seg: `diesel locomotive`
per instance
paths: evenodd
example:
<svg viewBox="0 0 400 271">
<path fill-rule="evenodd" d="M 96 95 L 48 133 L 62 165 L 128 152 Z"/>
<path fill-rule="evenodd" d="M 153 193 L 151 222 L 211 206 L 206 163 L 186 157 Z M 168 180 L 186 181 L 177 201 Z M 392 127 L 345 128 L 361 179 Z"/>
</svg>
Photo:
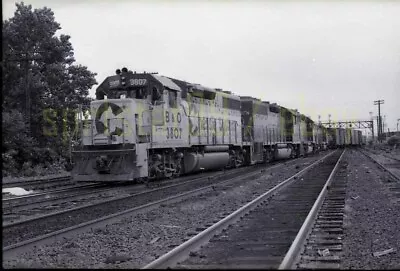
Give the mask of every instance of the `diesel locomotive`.
<svg viewBox="0 0 400 271">
<path fill-rule="evenodd" d="M 98 181 L 103 182 L 148 180 L 169 178 L 192 172 L 228 167 L 235 167 L 307 155 L 326 148 L 341 137 L 336 137 L 336 132 L 315 123 L 308 117 L 297 111 L 249 96 L 239 96 L 227 91 L 212 88 L 152 73 L 136 73 L 124 68 L 105 79 L 96 90 L 96 98 L 90 105 L 90 118 L 81 122 L 79 146 L 75 146 L 72 152 L 74 165 L 72 175 L 75 181 Z"/>
</svg>

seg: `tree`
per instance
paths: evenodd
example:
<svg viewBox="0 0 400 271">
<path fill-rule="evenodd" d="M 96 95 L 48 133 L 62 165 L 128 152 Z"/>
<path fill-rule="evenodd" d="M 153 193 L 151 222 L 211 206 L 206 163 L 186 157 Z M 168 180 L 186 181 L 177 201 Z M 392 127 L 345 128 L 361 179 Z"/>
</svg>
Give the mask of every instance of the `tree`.
<svg viewBox="0 0 400 271">
<path fill-rule="evenodd" d="M 21 145 L 25 139 L 13 136 L 13 130 L 21 131 L 21 126 L 24 122 L 20 114 L 26 119 L 26 99 L 30 98 L 30 111 L 31 134 L 23 133 L 23 135 L 35 141 L 38 147 L 44 148 L 50 146 L 60 153 L 64 152 L 65 148 L 68 143 L 66 133 L 75 129 L 75 115 L 78 105 L 82 104 L 84 109 L 88 108 L 90 103 L 89 90 L 96 82 L 95 77 L 96 73 L 89 71 L 86 66 L 76 65 L 72 46 L 69 35 L 62 34 L 57 37 L 56 32 L 61 29 L 60 24 L 56 22 L 53 11 L 46 7 L 33 10 L 31 5 L 26 5 L 22 2 L 15 4 L 17 8 L 13 17 L 3 22 L 3 80 L 2 91 L 3 101 L 2 112 L 8 114 L 9 119 L 18 119 L 18 122 L 9 122 L 4 140 L 8 149 Z M 28 87 L 29 95 L 25 95 Z"/>
</svg>

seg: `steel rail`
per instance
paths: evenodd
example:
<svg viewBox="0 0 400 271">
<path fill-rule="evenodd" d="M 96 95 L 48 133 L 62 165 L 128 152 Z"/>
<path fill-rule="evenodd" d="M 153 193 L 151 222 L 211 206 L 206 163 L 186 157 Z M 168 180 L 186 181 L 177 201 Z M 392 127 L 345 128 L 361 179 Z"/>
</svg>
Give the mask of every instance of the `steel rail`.
<svg viewBox="0 0 400 271">
<path fill-rule="evenodd" d="M 108 224 L 112 223 L 121 219 L 127 217 L 158 207 L 162 204 L 169 204 L 203 192 L 208 189 L 212 189 L 216 185 L 233 181 L 248 175 L 251 176 L 259 173 L 250 172 L 245 174 L 243 176 L 239 176 L 203 187 L 202 187 L 160 200 L 152 202 L 126 210 L 93 220 L 85 222 L 63 229 L 49 233 L 45 235 L 26 240 L 3 248 L 3 259 L 11 257 L 37 246 L 48 244 L 67 237 L 93 229 L 103 227 Z M 284 165 L 283 162 L 272 166 L 265 170 L 269 170 Z M 335 152 L 332 152 L 320 160 L 324 159 Z M 154 189 L 152 191 L 166 188 L 162 188 Z M 305 170 L 303 170 L 296 174 L 297 175 Z M 172 185 L 177 187 L 178 184 Z M 316 162 L 311 165 L 314 165 L 318 162 Z M 149 194 L 149 191 L 144 192 Z M 76 209 L 82 208 L 81 206 Z"/>
<path fill-rule="evenodd" d="M 271 196 L 295 180 L 295 179 L 322 162 L 328 157 L 336 152 L 331 152 L 312 164 L 297 173 L 274 187 L 229 215 L 193 237 L 164 255 L 141 268 L 144 269 L 152 269 L 150 268 L 162 269 L 172 267 L 177 263 L 185 259 L 191 251 L 197 250 L 201 246 L 207 243 L 216 233 L 220 232 L 225 228 L 238 220 L 247 213 L 269 198 Z"/>
<path fill-rule="evenodd" d="M 311 229 L 317 215 L 325 199 L 326 195 L 328 191 L 328 188 L 332 182 L 341 161 L 346 150 L 346 148 L 342 153 L 337 162 L 329 177 L 321 191 L 318 197 L 306 218 L 288 251 L 278 269 L 292 269 L 295 262 L 305 241 L 307 236 Z"/>
</svg>

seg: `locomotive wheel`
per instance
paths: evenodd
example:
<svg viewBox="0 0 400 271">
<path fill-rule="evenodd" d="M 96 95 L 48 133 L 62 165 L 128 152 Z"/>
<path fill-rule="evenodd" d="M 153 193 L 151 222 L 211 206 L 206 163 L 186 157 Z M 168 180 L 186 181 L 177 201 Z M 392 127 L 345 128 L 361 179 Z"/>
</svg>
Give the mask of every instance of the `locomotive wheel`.
<svg viewBox="0 0 400 271">
<path fill-rule="evenodd" d="M 266 163 L 268 163 L 272 162 L 273 158 L 272 152 L 271 150 L 267 150 L 265 160 Z"/>
<path fill-rule="evenodd" d="M 244 164 L 244 160 L 243 153 L 239 153 L 235 158 L 234 163 L 234 167 L 236 168 L 240 167 Z"/>
<path fill-rule="evenodd" d="M 296 151 L 292 146 L 291 151 L 291 153 L 290 158 L 293 159 L 296 157 Z"/>
</svg>

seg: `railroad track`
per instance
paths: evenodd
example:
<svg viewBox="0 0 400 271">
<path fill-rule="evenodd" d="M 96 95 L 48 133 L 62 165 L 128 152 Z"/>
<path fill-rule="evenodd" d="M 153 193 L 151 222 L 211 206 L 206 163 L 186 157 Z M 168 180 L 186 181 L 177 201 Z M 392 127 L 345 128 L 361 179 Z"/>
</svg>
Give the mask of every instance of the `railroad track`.
<svg viewBox="0 0 400 271">
<path fill-rule="evenodd" d="M 19 196 L 15 196 L 6 198 L 2 198 L 2 203 L 4 208 L 4 205 L 16 205 L 18 204 L 13 204 L 16 202 L 35 198 L 39 198 L 43 196 L 56 195 L 63 192 L 72 191 L 78 190 L 84 188 L 89 188 L 99 186 L 99 184 L 83 184 L 72 187 L 64 188 L 43 192 L 40 192 L 29 194 Z"/>
<path fill-rule="evenodd" d="M 110 184 L 108 183 L 92 183 L 65 188 L 19 196 L 11 197 L 3 199 L 3 222 L 14 223 L 21 219 L 26 219 L 30 216 L 45 214 L 57 211 L 59 209 L 64 209 L 73 208 L 86 203 L 97 201 L 97 202 L 134 192 L 137 193 L 145 191 L 149 188 L 171 185 L 182 181 L 203 178 L 212 176 L 215 177 L 225 174 L 225 171 L 209 171 L 194 175 L 185 175 L 179 178 L 171 180 L 165 180 L 146 183 L 134 183 L 122 182 Z M 235 169 L 240 171 L 241 169 Z"/>
<path fill-rule="evenodd" d="M 2 182 L 2 188 L 21 187 L 21 188 L 30 189 L 45 189 L 62 186 L 74 184 L 76 183 L 72 181 L 71 176 L 57 176 L 59 177 L 54 177 L 50 178 L 29 180 L 19 181 Z"/>
<path fill-rule="evenodd" d="M 231 214 L 224 218 L 144 267 L 145 268 L 253 268 L 278 268 L 295 237 L 311 209 L 319 209 L 312 206 L 318 197 L 319 203 L 323 198 L 320 192 L 327 190 L 327 181 L 331 180 L 337 168 L 343 153 L 337 151 L 331 153 L 284 181 Z"/>
<path fill-rule="evenodd" d="M 150 187 L 157 187 L 170 185 L 184 181 L 193 179 L 194 175 L 189 175 L 173 180 L 165 180 L 159 183 L 155 182 L 150 185 L 146 184 L 120 183 L 111 185 L 107 183 L 98 183 L 45 192 L 26 195 L 18 197 L 3 199 L 3 222 L 14 223 L 21 219 L 27 219 L 27 217 L 39 214 L 42 215 L 48 213 L 55 212 L 59 209 L 63 209 L 74 208 L 89 202 L 102 201 L 118 196 L 127 195 L 130 193 L 138 193 L 146 191 Z M 225 173 L 217 172 L 206 172 L 196 176 L 196 179 L 209 177 L 212 176 L 216 177 Z"/>
<path fill-rule="evenodd" d="M 376 155 L 381 155 L 387 158 L 400 162 L 400 159 L 396 157 L 392 156 L 394 155 L 389 154 L 387 154 L 391 152 L 386 149 L 382 148 L 378 149 L 381 151 L 378 151 L 374 149 L 368 148 L 363 148 L 367 151 Z"/>
<path fill-rule="evenodd" d="M 174 184 L 137 193 L 94 204 L 90 204 L 71 209 L 13 223 L 3 225 L 3 247 L 3 255 L 16 251 L 16 248 L 28 248 L 27 244 L 37 244 L 37 241 L 49 241 L 54 237 L 58 238 L 64 233 L 75 233 L 80 230 L 83 231 L 87 229 L 86 224 L 90 225 L 90 228 L 105 222 L 121 218 L 124 214 L 128 214 L 136 211 L 149 209 L 147 207 L 151 206 L 155 207 L 164 202 L 173 202 L 174 198 L 178 200 L 202 190 L 209 189 L 218 183 L 229 181 L 234 175 L 238 179 L 246 176 L 253 176 L 261 173 L 254 173 L 254 168 L 241 168 L 223 173 L 213 177 L 208 176 Z M 179 193 L 185 191 L 184 186 L 187 186 L 188 193 Z M 20 232 L 28 233 L 22 237 Z M 171 197 L 170 195 L 176 195 Z"/>
<path fill-rule="evenodd" d="M 343 222 L 344 220 L 347 180 L 347 169 L 348 163 L 344 161 L 340 163 L 335 175 L 334 175 L 327 184 L 328 189 L 323 190 L 306 220 L 280 266 L 280 269 L 341 269 L 341 259 L 343 246 L 344 230 Z"/>
<path fill-rule="evenodd" d="M 22 252 L 30 250 L 33 246 L 37 246 L 54 242 L 56 240 L 71 236 L 91 229 L 101 227 L 119 220 L 124 217 L 128 217 L 136 214 L 156 208 L 161 205 L 172 203 L 209 191 L 213 190 L 216 185 L 226 184 L 232 182 L 242 182 L 247 178 L 257 178 L 265 174 L 264 172 L 270 169 L 282 166 L 286 166 L 290 163 L 296 163 L 297 159 L 286 162 L 268 166 L 266 169 L 264 165 L 247 168 L 241 168 L 223 173 L 218 177 L 198 179 L 184 182 L 139 193 L 97 204 L 79 207 L 73 210 L 67 210 L 51 216 L 45 216 L 21 223 L 16 223 L 3 226 L 3 257 L 7 258 L 12 257 Z M 263 168 L 260 170 L 255 170 L 258 168 Z"/>
<path fill-rule="evenodd" d="M 393 178 L 399 182 L 400 180 L 400 176 L 396 175 L 395 173 L 391 171 L 389 167 L 381 163 L 380 163 L 367 151 L 360 150 L 360 152 L 364 154 L 364 155 L 370 159 L 376 164 L 385 172 L 389 173 Z M 396 163 L 396 168 L 400 168 L 400 164 Z M 396 160 L 391 157 L 386 157 L 393 160 Z"/>
<path fill-rule="evenodd" d="M 367 152 L 363 151 L 360 150 L 361 153 L 371 161 L 379 167 L 377 168 L 382 169 L 383 173 L 380 177 L 381 180 L 385 187 L 389 190 L 389 194 L 391 199 L 394 202 L 400 202 L 400 176 L 393 171 L 389 167 L 388 165 L 380 163 L 372 156 Z M 398 171 L 400 168 L 400 164 L 396 164 L 395 167 Z M 389 165 L 393 166 L 393 163 Z"/>
<path fill-rule="evenodd" d="M 71 207 L 79 202 L 89 201 L 91 199 L 90 195 L 102 193 L 109 191 L 116 190 L 119 186 L 111 188 L 104 184 L 98 183 L 96 184 L 89 184 L 76 186 L 68 188 L 60 189 L 44 192 L 36 193 L 20 196 L 8 198 L 4 198 L 2 201 L 3 221 L 12 222 L 18 219 L 39 213 L 41 214 L 52 211 L 58 208 L 67 208 L 66 204 Z"/>
</svg>

